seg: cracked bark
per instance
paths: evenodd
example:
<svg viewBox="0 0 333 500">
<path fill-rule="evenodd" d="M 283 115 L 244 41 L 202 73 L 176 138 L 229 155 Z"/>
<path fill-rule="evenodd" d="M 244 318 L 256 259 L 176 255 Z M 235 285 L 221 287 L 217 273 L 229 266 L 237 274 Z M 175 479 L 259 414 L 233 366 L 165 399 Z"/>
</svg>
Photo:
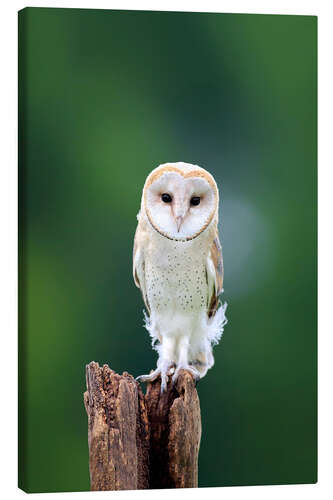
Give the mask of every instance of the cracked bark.
<svg viewBox="0 0 333 500">
<path fill-rule="evenodd" d="M 198 487 L 198 457 L 201 433 L 201 420 L 199 399 L 192 376 L 189 372 L 181 371 L 175 387 L 169 383 L 166 392 L 160 394 L 160 379 L 147 384 L 147 391 L 144 395 L 139 384 L 126 371 L 121 375 L 117 374 L 106 365 L 102 367 L 92 361 L 86 368 L 87 390 L 84 394 L 84 402 L 88 417 L 88 437 L 90 478 L 91 490 L 118 490 Z"/>
</svg>

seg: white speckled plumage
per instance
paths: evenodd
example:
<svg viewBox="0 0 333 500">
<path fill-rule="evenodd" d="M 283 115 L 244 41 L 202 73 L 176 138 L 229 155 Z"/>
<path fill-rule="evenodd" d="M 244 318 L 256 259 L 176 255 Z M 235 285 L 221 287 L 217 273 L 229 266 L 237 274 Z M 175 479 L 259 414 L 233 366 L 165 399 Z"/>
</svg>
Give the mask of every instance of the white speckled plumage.
<svg viewBox="0 0 333 500">
<path fill-rule="evenodd" d="M 140 287 L 147 310 L 146 327 L 152 338 L 152 342 L 159 355 L 156 369 L 153 373 L 139 377 L 142 381 L 152 380 L 160 375 L 162 379 L 161 389 L 165 390 L 168 374 L 173 373 L 173 381 L 175 381 L 181 368 L 190 370 L 196 378 L 203 377 L 214 364 L 212 345 L 220 340 L 226 321 L 225 314 L 226 305 L 220 306 L 219 295 L 222 290 L 223 275 L 222 254 L 217 232 L 218 214 L 218 190 L 214 179 L 206 170 L 194 165 L 179 162 L 161 165 L 152 171 L 145 182 L 134 245 L 133 260 L 133 272 L 136 285 Z M 162 199 L 162 193 L 168 193 L 172 201 L 165 203 Z M 193 197 L 200 198 L 199 204 L 195 206 L 190 205 Z"/>
</svg>

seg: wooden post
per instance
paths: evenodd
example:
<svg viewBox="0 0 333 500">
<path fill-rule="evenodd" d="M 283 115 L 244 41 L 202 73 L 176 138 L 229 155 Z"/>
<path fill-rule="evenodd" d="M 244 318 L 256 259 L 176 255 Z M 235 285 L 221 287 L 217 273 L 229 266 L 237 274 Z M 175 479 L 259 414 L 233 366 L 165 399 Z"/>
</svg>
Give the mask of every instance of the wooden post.
<svg viewBox="0 0 333 500">
<path fill-rule="evenodd" d="M 143 395 L 140 385 L 126 371 L 120 376 L 106 365 L 102 367 L 92 361 L 86 368 L 87 390 L 84 395 L 84 401 L 88 417 L 88 437 L 91 490 L 115 490 L 159 488 L 175 488 L 198 487 L 198 456 L 201 433 L 201 420 L 199 400 L 192 375 L 186 371 L 181 371 L 175 387 L 169 381 L 166 392 L 160 394 L 160 379 L 148 384 L 146 395 Z"/>
</svg>

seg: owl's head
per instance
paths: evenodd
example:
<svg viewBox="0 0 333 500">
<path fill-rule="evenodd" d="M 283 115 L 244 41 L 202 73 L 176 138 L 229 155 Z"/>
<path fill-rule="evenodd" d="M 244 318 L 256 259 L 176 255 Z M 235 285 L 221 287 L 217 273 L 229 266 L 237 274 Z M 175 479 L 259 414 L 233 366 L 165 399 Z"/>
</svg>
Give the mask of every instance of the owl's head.
<svg viewBox="0 0 333 500">
<path fill-rule="evenodd" d="M 152 227 L 162 235 L 172 240 L 185 241 L 194 239 L 206 229 L 213 221 L 217 223 L 219 194 L 214 178 L 207 171 L 200 167 L 182 162 L 170 163 L 161 165 L 152 171 L 147 178 L 144 186 L 141 207 L 141 211 L 145 213 Z"/>
</svg>

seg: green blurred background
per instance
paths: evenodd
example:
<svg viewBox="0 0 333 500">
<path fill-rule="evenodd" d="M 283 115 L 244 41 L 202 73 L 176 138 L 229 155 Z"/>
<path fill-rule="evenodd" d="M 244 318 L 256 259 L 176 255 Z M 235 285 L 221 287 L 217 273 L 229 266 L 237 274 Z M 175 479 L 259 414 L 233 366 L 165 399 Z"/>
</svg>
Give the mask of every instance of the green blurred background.
<svg viewBox="0 0 333 500">
<path fill-rule="evenodd" d="M 168 161 L 185 161 L 201 165 L 213 174 L 222 194 L 220 231 L 225 263 L 224 300 L 228 301 L 228 320 L 222 340 L 215 350 L 215 366 L 198 385 L 202 411 L 203 433 L 199 459 L 199 486 L 245 485 L 316 482 L 316 425 L 317 225 L 316 221 L 317 165 L 317 18 L 304 16 L 246 15 L 28 8 L 19 13 L 19 164 L 20 234 L 19 238 L 20 306 L 20 392 L 20 486 L 31 492 L 89 490 L 87 423 L 82 396 L 85 389 L 85 365 L 92 360 L 108 364 L 119 373 L 125 370 L 137 376 L 153 368 L 157 360 L 143 326 L 143 301 L 132 280 L 132 248 L 143 183 L 153 167 Z"/>
</svg>

